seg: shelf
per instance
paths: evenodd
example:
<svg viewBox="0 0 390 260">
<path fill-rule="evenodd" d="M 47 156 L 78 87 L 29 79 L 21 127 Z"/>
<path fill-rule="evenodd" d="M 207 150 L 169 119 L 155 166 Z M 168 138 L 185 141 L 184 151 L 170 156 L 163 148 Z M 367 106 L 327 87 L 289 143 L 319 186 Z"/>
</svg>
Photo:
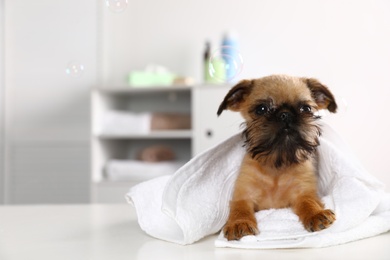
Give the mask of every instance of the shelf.
<svg viewBox="0 0 390 260">
<path fill-rule="evenodd" d="M 183 139 L 192 138 L 192 130 L 171 130 L 167 131 L 153 131 L 149 133 L 145 134 L 98 134 L 97 137 L 101 139 Z"/>
<path fill-rule="evenodd" d="M 207 86 L 217 89 L 222 89 L 227 90 L 225 89 L 232 86 L 229 84 L 213 84 L 209 84 L 197 85 L 182 85 L 160 86 L 156 86 L 134 87 L 126 85 L 113 86 L 109 87 L 104 85 L 95 87 L 94 90 L 104 93 L 111 94 L 146 94 L 154 92 L 156 93 L 161 92 L 159 93 L 180 92 L 186 92 L 192 89 L 197 88 L 207 88 Z"/>
<path fill-rule="evenodd" d="M 153 86 L 141 87 L 121 86 L 117 86 L 109 87 L 99 86 L 94 89 L 101 92 L 102 92 L 114 94 L 135 94 L 139 93 L 139 94 L 155 92 L 160 92 L 162 93 L 175 91 L 173 92 L 182 91 L 189 91 L 194 86 L 175 85 L 171 85 L 173 86 Z"/>
</svg>

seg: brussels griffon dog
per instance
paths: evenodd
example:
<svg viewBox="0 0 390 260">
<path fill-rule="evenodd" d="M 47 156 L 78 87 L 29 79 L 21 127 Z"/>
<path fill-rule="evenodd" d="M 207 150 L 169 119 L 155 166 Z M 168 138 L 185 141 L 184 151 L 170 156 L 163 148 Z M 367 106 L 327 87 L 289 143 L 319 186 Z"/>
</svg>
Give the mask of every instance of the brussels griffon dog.
<svg viewBox="0 0 390 260">
<path fill-rule="evenodd" d="M 238 240 L 245 235 L 255 235 L 259 233 L 255 216 L 255 212 L 266 209 L 291 207 L 307 230 L 313 232 L 328 228 L 335 220 L 335 214 L 330 210 L 325 208 L 317 194 L 317 188 L 314 156 L 321 132 L 316 111 L 326 109 L 332 112 L 336 112 L 337 106 L 333 95 L 328 88 L 315 79 L 311 78 L 301 78 L 282 75 L 273 75 L 258 79 L 241 81 L 230 90 L 219 107 L 217 114 L 220 115 L 226 109 L 240 112 L 245 120 L 245 127 L 243 134 L 246 150 L 235 185 L 228 220 L 223 230 L 225 237 L 229 240 Z"/>
</svg>

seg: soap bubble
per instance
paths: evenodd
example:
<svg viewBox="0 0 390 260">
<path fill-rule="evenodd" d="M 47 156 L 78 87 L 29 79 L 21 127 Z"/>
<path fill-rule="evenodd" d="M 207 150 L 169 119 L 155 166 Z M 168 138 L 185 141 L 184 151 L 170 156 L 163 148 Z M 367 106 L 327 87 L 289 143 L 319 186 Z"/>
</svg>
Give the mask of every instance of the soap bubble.
<svg viewBox="0 0 390 260">
<path fill-rule="evenodd" d="M 231 81 L 239 75 L 242 71 L 244 63 L 241 53 L 235 48 L 230 46 L 223 46 L 215 50 L 211 55 L 209 62 L 209 73 L 211 77 L 216 79 L 222 82 L 227 82 Z"/>
<path fill-rule="evenodd" d="M 67 66 L 65 71 L 67 75 L 71 76 L 72 77 L 80 77 L 83 75 L 85 68 L 83 64 L 78 61 L 70 61 Z"/>
<path fill-rule="evenodd" d="M 128 5 L 128 0 L 106 0 L 106 5 L 110 11 L 117 13 L 123 12 L 127 7 Z"/>
</svg>

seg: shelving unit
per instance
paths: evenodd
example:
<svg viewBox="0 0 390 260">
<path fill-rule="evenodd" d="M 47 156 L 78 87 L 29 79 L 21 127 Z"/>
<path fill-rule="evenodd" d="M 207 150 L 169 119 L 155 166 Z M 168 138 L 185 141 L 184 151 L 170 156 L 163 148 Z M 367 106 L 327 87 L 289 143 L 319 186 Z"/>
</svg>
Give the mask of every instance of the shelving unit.
<svg viewBox="0 0 390 260">
<path fill-rule="evenodd" d="M 145 179 L 139 180 L 139 173 L 133 181 L 112 182 L 106 179 L 104 175 L 104 169 L 107 162 L 112 159 L 135 159 L 138 151 L 143 148 L 156 144 L 167 145 L 173 149 L 178 161 L 186 162 L 197 154 L 227 137 L 238 130 L 240 119 L 239 115 L 235 113 L 227 113 L 218 119 L 216 113 L 219 104 L 231 86 L 202 85 L 200 86 L 182 86 L 162 87 L 132 88 L 128 86 L 116 86 L 98 87 L 93 90 L 91 95 L 92 101 L 92 122 L 91 147 L 92 154 L 91 167 L 92 171 L 91 178 L 91 201 L 101 203 L 124 202 L 124 195 L 130 187 L 142 181 L 148 180 L 152 177 L 145 172 Z M 161 130 L 138 134 L 130 133 L 112 134 L 102 133 L 101 128 L 104 114 L 111 110 L 138 113 L 150 112 L 167 113 L 179 113 L 190 114 L 192 118 L 192 130 Z"/>
<path fill-rule="evenodd" d="M 102 132 L 101 127 L 103 123 L 103 117 L 109 111 L 116 111 L 138 113 L 150 112 L 179 113 L 191 114 L 191 87 L 186 86 L 166 87 L 132 88 L 128 86 L 117 86 L 113 87 L 99 87 L 94 89 L 92 93 L 92 138 L 91 142 L 92 148 L 92 195 L 92 202 L 111 202 L 111 200 L 116 200 L 120 192 L 120 199 L 129 187 L 141 181 L 138 176 L 134 181 L 114 182 L 107 180 L 104 175 L 104 169 L 107 162 L 112 159 L 135 159 L 138 151 L 146 147 L 156 144 L 166 145 L 172 148 L 177 156 L 177 160 L 184 161 L 188 161 L 191 157 L 191 150 L 192 130 L 166 130 L 152 131 L 145 133 L 131 133 L 109 134 Z M 149 179 L 148 173 L 145 173 L 144 181 Z"/>
</svg>

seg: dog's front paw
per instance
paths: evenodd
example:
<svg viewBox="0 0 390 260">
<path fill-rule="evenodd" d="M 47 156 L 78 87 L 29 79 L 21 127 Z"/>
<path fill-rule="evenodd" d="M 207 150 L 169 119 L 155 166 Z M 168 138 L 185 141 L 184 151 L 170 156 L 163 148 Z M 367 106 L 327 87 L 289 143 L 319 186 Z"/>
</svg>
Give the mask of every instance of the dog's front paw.
<svg viewBox="0 0 390 260">
<path fill-rule="evenodd" d="M 310 218 L 306 220 L 304 224 L 306 229 L 309 231 L 313 232 L 322 230 L 328 228 L 336 219 L 336 217 L 333 211 L 329 210 L 322 210 L 322 211 L 316 214 Z"/>
<path fill-rule="evenodd" d="M 258 228 L 257 230 L 257 225 L 256 221 L 244 220 L 237 220 L 235 221 L 230 223 L 228 222 L 225 226 L 223 230 L 225 238 L 229 240 L 238 240 L 244 236 L 251 235 L 255 235 L 259 233 Z"/>
</svg>

